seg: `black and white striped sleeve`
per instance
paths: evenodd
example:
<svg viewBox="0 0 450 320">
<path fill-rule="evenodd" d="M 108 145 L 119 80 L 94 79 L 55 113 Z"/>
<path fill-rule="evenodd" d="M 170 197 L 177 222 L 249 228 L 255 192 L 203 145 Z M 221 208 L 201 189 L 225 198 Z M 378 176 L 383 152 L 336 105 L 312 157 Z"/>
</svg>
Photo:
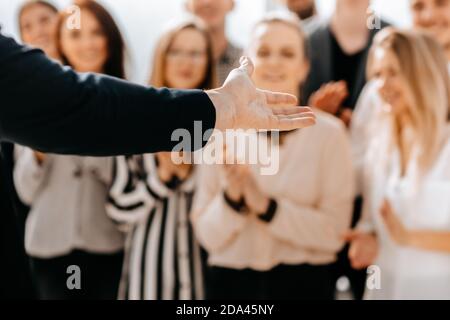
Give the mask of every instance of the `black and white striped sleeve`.
<svg viewBox="0 0 450 320">
<path fill-rule="evenodd" d="M 125 156 L 115 157 L 113 168 L 113 177 L 111 186 L 109 192 L 106 210 L 109 216 L 120 226 L 132 225 L 144 220 L 155 205 L 155 199 L 148 193 L 145 180 L 137 175 L 129 165 L 134 160 Z"/>
</svg>

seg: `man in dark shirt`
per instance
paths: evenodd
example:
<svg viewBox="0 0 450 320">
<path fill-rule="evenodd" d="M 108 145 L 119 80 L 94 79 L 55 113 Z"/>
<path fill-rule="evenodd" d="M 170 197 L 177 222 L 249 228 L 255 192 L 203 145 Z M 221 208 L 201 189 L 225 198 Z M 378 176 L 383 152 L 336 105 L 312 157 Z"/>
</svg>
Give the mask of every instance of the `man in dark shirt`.
<svg viewBox="0 0 450 320">
<path fill-rule="evenodd" d="M 330 34 L 332 46 L 332 63 L 333 69 L 332 76 L 332 80 L 337 82 L 344 80 L 346 83 L 348 88 L 355 88 L 360 94 L 360 90 L 357 86 L 358 76 L 360 72 L 358 66 L 365 66 L 365 53 L 368 48 L 365 47 L 355 52 L 347 53 L 343 50 L 336 39 L 333 34 Z M 353 110 L 356 103 L 355 99 L 357 95 L 351 95 L 349 94 L 342 103 L 343 106 L 346 106 Z"/>
<path fill-rule="evenodd" d="M 309 102 L 314 106 L 336 115 L 349 125 L 352 111 L 356 105 L 357 100 L 366 82 L 366 66 L 368 54 L 373 38 L 378 31 L 388 25 L 369 10 L 370 0 L 353 1 L 349 0 L 337 0 L 335 11 L 329 20 L 314 24 L 313 28 L 307 29 L 311 56 L 311 71 L 303 89 L 303 102 Z"/>
</svg>

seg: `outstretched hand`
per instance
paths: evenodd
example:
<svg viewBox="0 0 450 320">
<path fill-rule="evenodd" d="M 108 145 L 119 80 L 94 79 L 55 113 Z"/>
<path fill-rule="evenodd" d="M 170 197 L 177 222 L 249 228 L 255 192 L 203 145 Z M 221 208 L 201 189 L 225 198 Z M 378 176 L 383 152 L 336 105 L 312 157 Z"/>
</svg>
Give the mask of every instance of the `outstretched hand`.
<svg viewBox="0 0 450 320">
<path fill-rule="evenodd" d="M 273 92 L 257 89 L 251 79 L 254 68 L 253 64 L 250 59 L 246 57 L 242 57 L 240 61 L 240 67 L 232 71 L 222 87 L 215 90 L 211 90 L 206 92 L 216 108 L 216 128 L 220 130 L 231 129 L 261 129 L 287 131 L 311 126 L 315 124 L 315 116 L 310 108 L 297 106 L 297 98 L 289 94 Z"/>
</svg>

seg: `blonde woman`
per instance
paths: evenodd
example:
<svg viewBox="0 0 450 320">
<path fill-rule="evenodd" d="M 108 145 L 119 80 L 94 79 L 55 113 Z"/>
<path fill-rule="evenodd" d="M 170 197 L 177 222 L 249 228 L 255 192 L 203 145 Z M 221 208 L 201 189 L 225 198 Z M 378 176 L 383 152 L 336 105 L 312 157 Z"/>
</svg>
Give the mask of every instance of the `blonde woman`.
<svg viewBox="0 0 450 320">
<path fill-rule="evenodd" d="M 203 267 L 200 248 L 193 235 L 191 226 L 189 221 L 193 196 L 197 186 L 195 166 L 188 164 L 173 164 L 171 153 L 159 153 L 130 157 L 117 157 L 115 163 L 115 175 L 110 192 L 110 202 L 107 208 L 108 214 L 128 231 L 125 266 L 122 278 L 121 298 L 135 300 L 186 300 L 203 298 Z M 185 89 L 205 89 L 214 87 L 215 79 L 211 40 L 205 28 L 198 21 L 186 21 L 172 26 L 160 39 L 155 52 L 151 82 L 151 86 Z"/>
<path fill-rule="evenodd" d="M 343 123 L 329 114 L 317 110 L 317 125 L 311 130 L 294 131 L 282 136 L 279 152 L 279 170 L 273 175 L 261 175 L 261 165 L 202 165 L 197 200 L 192 218 L 197 238 L 209 253 L 208 264 L 207 299 L 333 299 L 335 288 L 332 265 L 336 260 L 336 256 L 343 244 L 340 234 L 349 227 L 353 198 L 353 176 L 349 143 Z M 251 35 L 251 43 L 248 51 L 254 62 L 255 68 L 253 78 L 257 86 L 264 89 L 285 92 L 299 96 L 299 88 L 308 73 L 309 65 L 305 37 L 300 27 L 300 20 L 293 14 L 272 14 L 258 22 Z"/>
<path fill-rule="evenodd" d="M 361 268 L 374 263 L 380 268 L 381 288 L 367 292 L 367 298 L 396 299 L 450 299 L 450 141 L 449 118 L 450 86 L 444 52 L 435 41 L 423 34 L 387 29 L 377 36 L 369 60 L 369 73 L 377 86 L 382 100 L 378 107 L 381 111 L 378 119 L 374 120 L 374 128 L 378 133 L 371 143 L 365 163 L 364 188 L 365 206 L 362 220 L 355 230 L 346 235 L 351 242 L 349 256 L 355 268 Z"/>
</svg>

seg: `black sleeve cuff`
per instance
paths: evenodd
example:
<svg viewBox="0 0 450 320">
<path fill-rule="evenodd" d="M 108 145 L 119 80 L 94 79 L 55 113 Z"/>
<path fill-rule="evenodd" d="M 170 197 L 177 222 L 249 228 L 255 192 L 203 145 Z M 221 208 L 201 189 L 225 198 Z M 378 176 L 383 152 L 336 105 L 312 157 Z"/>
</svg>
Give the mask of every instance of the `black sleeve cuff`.
<svg viewBox="0 0 450 320">
<path fill-rule="evenodd" d="M 270 223 L 273 219 L 276 213 L 278 205 L 277 201 L 273 199 L 270 199 L 270 202 L 266 211 L 266 212 L 260 215 L 258 215 L 259 219 L 265 222 Z"/>
<path fill-rule="evenodd" d="M 216 122 L 216 109 L 206 92 L 199 90 L 172 90 L 170 91 L 172 92 L 174 101 L 172 102 L 176 107 L 178 124 L 175 120 L 171 125 L 176 124 L 176 129 L 180 128 L 188 130 L 191 135 L 191 139 L 190 150 L 185 150 L 183 151 L 193 152 L 205 147 L 209 140 L 215 128 Z"/>
<path fill-rule="evenodd" d="M 226 192 L 223 192 L 224 199 L 228 206 L 238 213 L 243 214 L 244 214 L 247 212 L 246 208 L 246 204 L 244 199 L 242 196 L 238 202 L 237 202 L 231 199 Z"/>
</svg>

